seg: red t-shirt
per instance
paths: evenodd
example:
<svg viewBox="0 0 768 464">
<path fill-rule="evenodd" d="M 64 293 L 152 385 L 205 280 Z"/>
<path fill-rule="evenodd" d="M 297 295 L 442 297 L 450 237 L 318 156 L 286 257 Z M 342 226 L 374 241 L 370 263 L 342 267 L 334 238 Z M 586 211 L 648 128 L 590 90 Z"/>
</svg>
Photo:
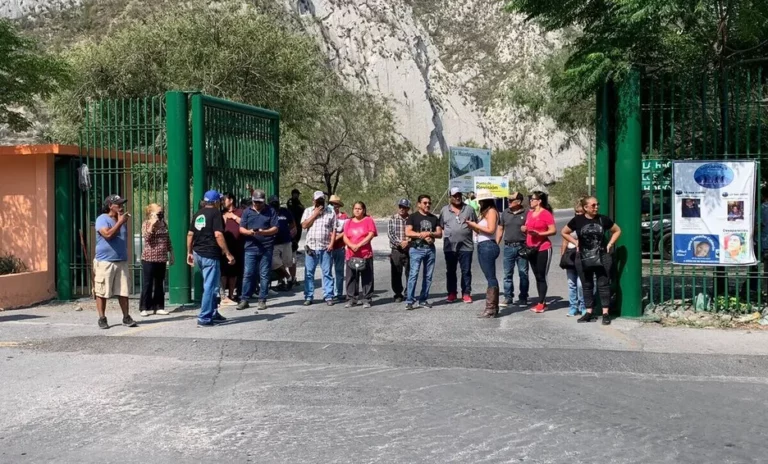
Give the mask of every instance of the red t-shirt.
<svg viewBox="0 0 768 464">
<path fill-rule="evenodd" d="M 555 225 L 554 215 L 547 210 L 542 209 L 540 213 L 535 216 L 533 211 L 528 212 L 525 224 L 528 231 L 546 232 L 550 225 Z M 526 244 L 530 247 L 536 247 L 540 245 L 539 250 L 543 251 L 549 249 L 552 245 L 548 237 L 543 237 L 526 233 Z"/>
<path fill-rule="evenodd" d="M 361 242 L 369 233 L 373 232 L 375 238 L 377 232 L 375 224 L 372 218 L 367 216 L 358 222 L 354 219 L 347 220 L 344 229 L 344 233 L 351 243 L 355 244 Z M 373 257 L 373 250 L 370 242 L 362 247 L 356 252 L 353 253 L 351 249 L 347 246 L 346 253 L 346 259 L 348 260 L 353 257 L 356 257 L 365 259 Z"/>
</svg>

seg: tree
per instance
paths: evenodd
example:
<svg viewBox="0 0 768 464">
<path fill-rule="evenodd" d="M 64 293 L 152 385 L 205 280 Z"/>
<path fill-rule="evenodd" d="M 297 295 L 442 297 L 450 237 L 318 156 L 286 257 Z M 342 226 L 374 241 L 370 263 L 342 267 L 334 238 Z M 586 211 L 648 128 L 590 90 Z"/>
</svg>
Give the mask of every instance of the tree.
<svg viewBox="0 0 768 464">
<path fill-rule="evenodd" d="M 764 57 L 768 51 L 768 0 L 604 0 L 508 0 L 507 10 L 524 14 L 531 20 L 535 20 L 548 30 L 576 27 L 582 31 L 569 46 L 570 53 L 561 70 L 550 83 L 563 100 L 570 101 L 591 97 L 607 77 L 620 82 L 631 68 L 639 68 L 647 75 L 668 75 L 689 76 L 696 71 L 704 72 L 727 67 L 742 61 Z"/>
<path fill-rule="evenodd" d="M 9 20 L 0 18 L 0 124 L 7 124 L 12 131 L 22 131 L 30 127 L 31 123 L 19 108 L 35 106 L 36 99 L 48 97 L 69 80 L 67 67 L 61 60 L 41 50 L 34 40 L 21 36 L 19 32 Z"/>
</svg>

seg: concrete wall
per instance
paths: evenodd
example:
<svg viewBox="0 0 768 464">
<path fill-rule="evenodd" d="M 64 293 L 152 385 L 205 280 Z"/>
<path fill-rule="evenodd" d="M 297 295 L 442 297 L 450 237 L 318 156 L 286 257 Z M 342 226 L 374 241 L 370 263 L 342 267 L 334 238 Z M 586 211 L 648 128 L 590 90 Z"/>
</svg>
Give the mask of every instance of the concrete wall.
<svg viewBox="0 0 768 464">
<path fill-rule="evenodd" d="M 11 307 L 27 305 L 55 297 L 54 172 L 54 156 L 50 153 L 35 153 L 33 154 L 5 154 L 0 157 L 0 252 L 13 254 L 24 262 L 31 272 L 12 276 L 0 276 L 0 307 Z"/>
</svg>

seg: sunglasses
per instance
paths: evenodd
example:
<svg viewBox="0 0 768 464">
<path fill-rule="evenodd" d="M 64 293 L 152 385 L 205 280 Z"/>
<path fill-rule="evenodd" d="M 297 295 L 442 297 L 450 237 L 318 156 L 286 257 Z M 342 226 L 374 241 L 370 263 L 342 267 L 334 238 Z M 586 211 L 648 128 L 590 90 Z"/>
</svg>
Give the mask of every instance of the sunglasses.
<svg viewBox="0 0 768 464">
<path fill-rule="evenodd" d="M 591 207 L 599 207 L 600 204 L 598 203 L 592 203 L 587 206 Z"/>
<path fill-rule="evenodd" d="M 423 205 L 427 206 L 433 204 L 430 202 L 422 202 L 422 206 Z"/>
</svg>

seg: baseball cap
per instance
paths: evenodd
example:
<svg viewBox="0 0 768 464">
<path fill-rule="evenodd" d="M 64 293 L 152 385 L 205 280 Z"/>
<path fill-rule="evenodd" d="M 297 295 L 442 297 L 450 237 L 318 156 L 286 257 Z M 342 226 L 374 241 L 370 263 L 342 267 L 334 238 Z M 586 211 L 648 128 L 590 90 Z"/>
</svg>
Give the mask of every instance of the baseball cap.
<svg viewBox="0 0 768 464">
<path fill-rule="evenodd" d="M 411 208 L 411 204 L 409 200 L 404 198 L 399 200 L 398 205 L 400 207 Z"/>
<path fill-rule="evenodd" d="M 461 189 L 457 187 L 454 187 L 450 189 L 450 196 L 454 196 L 458 194 L 462 193 L 462 191 Z"/>
<path fill-rule="evenodd" d="M 255 202 L 260 203 L 264 203 L 266 198 L 266 195 L 264 191 L 260 189 L 257 189 L 252 192 L 252 201 Z"/>
<path fill-rule="evenodd" d="M 221 195 L 215 190 L 209 190 L 204 194 L 203 201 L 210 203 L 216 202 L 221 200 Z"/>
<path fill-rule="evenodd" d="M 522 202 L 524 198 L 523 194 L 519 192 L 514 193 L 516 194 L 511 194 L 508 196 L 508 200 L 513 201 L 517 200 Z"/>
<path fill-rule="evenodd" d="M 104 202 L 106 204 L 114 204 L 121 205 L 127 202 L 127 199 L 123 198 L 120 196 L 116 194 L 112 194 L 107 197 Z"/>
<path fill-rule="evenodd" d="M 317 200 L 325 197 L 324 193 L 321 191 L 315 191 L 313 195 L 313 200 Z"/>
<path fill-rule="evenodd" d="M 272 195 L 269 199 L 269 203 L 271 204 L 275 203 L 279 203 L 279 199 L 278 195 Z"/>
</svg>

